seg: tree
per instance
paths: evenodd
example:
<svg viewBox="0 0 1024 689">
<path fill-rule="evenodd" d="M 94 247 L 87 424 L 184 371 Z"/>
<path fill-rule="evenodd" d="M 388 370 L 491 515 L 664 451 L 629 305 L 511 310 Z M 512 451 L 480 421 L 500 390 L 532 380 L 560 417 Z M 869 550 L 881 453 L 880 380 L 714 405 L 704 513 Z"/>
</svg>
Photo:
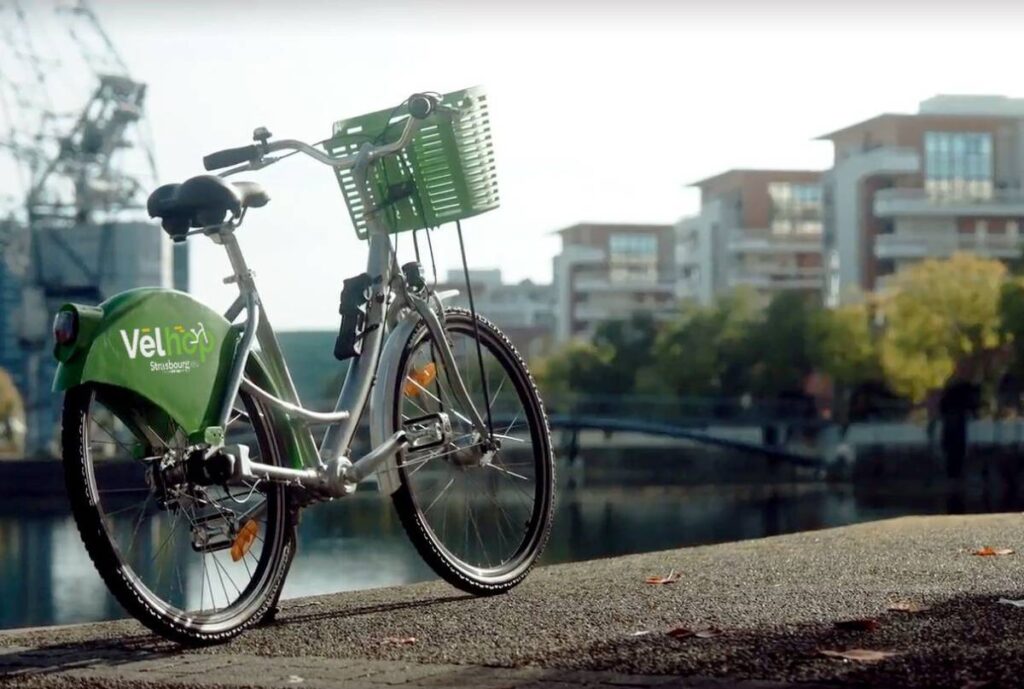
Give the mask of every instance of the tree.
<svg viewBox="0 0 1024 689">
<path fill-rule="evenodd" d="M 979 258 L 970 254 L 958 253 L 946 261 L 926 260 L 897 273 L 892 288 L 879 298 L 879 308 L 886 321 L 881 341 L 881 362 L 885 375 L 894 391 L 919 403 L 930 390 L 942 387 L 956 374 L 966 378 L 980 378 L 992 375 L 990 364 L 1004 340 L 1000 315 L 1001 298 L 1006 269 L 1000 262 Z"/>
<path fill-rule="evenodd" d="M 581 395 L 607 393 L 603 388 L 603 379 L 609 367 L 613 354 L 607 346 L 603 348 L 589 342 L 579 341 L 571 341 L 540 362 L 534 371 L 545 396 L 566 404 L 571 404 Z"/>
<path fill-rule="evenodd" d="M 638 373 L 638 388 L 643 392 L 670 394 L 677 396 L 739 395 L 746 391 L 750 370 L 750 353 L 748 335 L 757 318 L 756 296 L 752 292 L 741 290 L 723 296 L 713 306 L 701 306 L 689 303 L 684 306 L 679 316 L 666 324 L 655 341 L 649 363 Z"/>
<path fill-rule="evenodd" d="M 628 394 L 635 390 L 637 371 L 649 363 L 653 346 L 658 333 L 657 323 L 649 313 L 639 312 L 634 314 L 627 320 L 616 320 L 604 322 L 597 327 L 592 341 L 597 349 L 608 354 L 607 364 L 602 374 L 604 393 L 613 395 Z"/>
<path fill-rule="evenodd" d="M 17 449 L 23 439 L 21 435 L 24 429 L 24 409 L 22 399 L 11 377 L 7 371 L 0 367 L 0 438 L 9 449 Z"/>
<path fill-rule="evenodd" d="M 812 327 L 815 352 L 814 357 L 823 371 L 827 373 L 836 384 L 850 387 L 883 379 L 878 342 L 872 330 L 873 307 L 868 301 L 819 311 Z"/>
<path fill-rule="evenodd" d="M 1009 369 L 1018 379 L 1024 379 L 1024 278 L 1014 277 L 1009 279 L 1003 284 L 1000 295 L 999 309 L 1002 335 L 1008 343 L 1011 354 Z"/>
<path fill-rule="evenodd" d="M 764 313 L 764 317 L 749 332 L 751 351 L 758 353 L 752 374 L 752 392 L 761 397 L 768 398 L 802 393 L 804 380 L 815 368 L 814 328 L 818 320 L 821 309 L 816 296 L 794 291 L 782 291 L 773 296 Z"/>
</svg>

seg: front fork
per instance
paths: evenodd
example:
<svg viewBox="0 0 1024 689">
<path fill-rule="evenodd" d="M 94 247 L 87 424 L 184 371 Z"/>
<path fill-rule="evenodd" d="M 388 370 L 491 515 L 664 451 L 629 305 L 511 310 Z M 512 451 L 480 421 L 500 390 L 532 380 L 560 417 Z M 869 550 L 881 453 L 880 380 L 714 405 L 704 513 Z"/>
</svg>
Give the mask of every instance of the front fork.
<svg viewBox="0 0 1024 689">
<path fill-rule="evenodd" d="M 440 317 L 425 299 L 413 294 L 408 294 L 406 298 L 408 302 L 416 311 L 426 326 L 441 356 L 442 362 L 457 401 L 468 411 L 469 420 L 486 446 L 493 441 L 492 433 L 470 396 L 460 372 L 455 362 L 453 353 Z M 443 313 L 443 306 L 438 299 L 438 304 Z"/>
</svg>

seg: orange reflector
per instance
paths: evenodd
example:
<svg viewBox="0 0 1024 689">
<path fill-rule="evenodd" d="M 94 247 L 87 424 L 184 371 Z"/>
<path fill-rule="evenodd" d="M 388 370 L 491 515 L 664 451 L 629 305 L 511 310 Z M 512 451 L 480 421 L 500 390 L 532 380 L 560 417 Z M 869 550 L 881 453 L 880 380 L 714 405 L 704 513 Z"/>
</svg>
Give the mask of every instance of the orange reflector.
<svg viewBox="0 0 1024 689">
<path fill-rule="evenodd" d="M 415 396 L 419 394 L 422 388 L 428 387 L 434 380 L 436 376 L 436 366 L 433 362 L 429 362 L 419 369 L 414 368 L 407 377 L 407 381 L 404 387 L 404 392 L 405 396 Z"/>
<path fill-rule="evenodd" d="M 257 537 L 258 525 L 254 520 L 249 520 L 239 531 L 231 547 L 230 552 L 233 561 L 236 562 L 240 561 L 250 549 Z"/>
</svg>

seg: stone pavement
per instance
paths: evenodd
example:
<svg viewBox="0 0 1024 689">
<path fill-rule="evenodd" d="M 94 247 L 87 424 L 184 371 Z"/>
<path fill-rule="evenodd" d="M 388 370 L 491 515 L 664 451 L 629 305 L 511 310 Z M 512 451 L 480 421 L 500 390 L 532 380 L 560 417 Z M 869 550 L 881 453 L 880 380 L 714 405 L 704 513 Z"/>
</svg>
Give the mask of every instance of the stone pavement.
<svg viewBox="0 0 1024 689">
<path fill-rule="evenodd" d="M 1024 687 L 1024 609 L 997 601 L 1024 598 L 1024 515 L 912 517 L 770 538 L 540 568 L 511 594 L 479 600 L 466 596 L 438 582 L 288 601 L 275 625 L 250 631 L 230 644 L 197 651 L 180 649 L 149 634 L 133 621 L 0 633 L 0 686 L 225 687 L 456 687 L 557 689 L 571 687 L 814 687 L 825 686 Z M 878 662 L 849 661 L 820 652 L 865 649 L 893 653 Z M 1016 550 L 1019 554 L 979 558 L 971 551 L 985 545 Z M 670 585 L 650 585 L 645 579 L 675 570 L 681 577 Z M 681 627 L 700 634 L 669 635 L 667 631 Z M 864 618 L 872 622 L 844 626 L 835 624 Z"/>
</svg>

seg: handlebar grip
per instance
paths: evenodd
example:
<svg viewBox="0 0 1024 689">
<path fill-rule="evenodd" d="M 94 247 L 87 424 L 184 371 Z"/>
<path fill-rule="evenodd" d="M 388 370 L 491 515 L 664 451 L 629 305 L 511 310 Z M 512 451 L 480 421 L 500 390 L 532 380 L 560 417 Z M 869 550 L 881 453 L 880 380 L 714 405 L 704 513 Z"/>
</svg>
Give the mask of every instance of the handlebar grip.
<svg viewBox="0 0 1024 689">
<path fill-rule="evenodd" d="M 436 98 L 425 94 L 414 94 L 407 100 L 407 106 L 410 116 L 416 119 L 422 120 L 428 117 L 434 110 L 438 102 Z"/>
<path fill-rule="evenodd" d="M 204 168 L 208 171 L 224 168 L 257 160 L 260 154 L 257 145 L 250 145 L 241 147 L 222 150 L 204 156 L 203 161 Z"/>
</svg>

